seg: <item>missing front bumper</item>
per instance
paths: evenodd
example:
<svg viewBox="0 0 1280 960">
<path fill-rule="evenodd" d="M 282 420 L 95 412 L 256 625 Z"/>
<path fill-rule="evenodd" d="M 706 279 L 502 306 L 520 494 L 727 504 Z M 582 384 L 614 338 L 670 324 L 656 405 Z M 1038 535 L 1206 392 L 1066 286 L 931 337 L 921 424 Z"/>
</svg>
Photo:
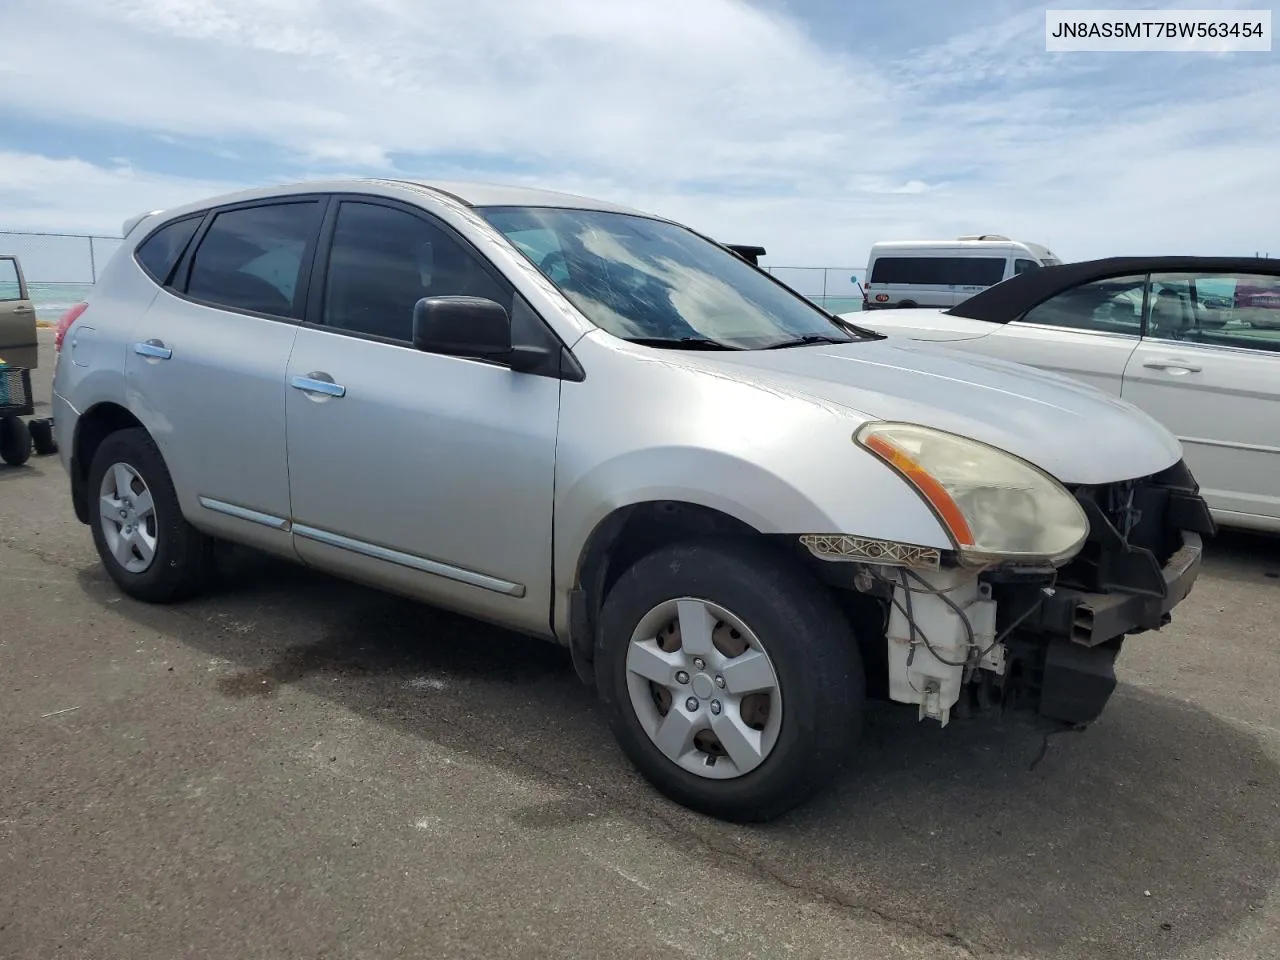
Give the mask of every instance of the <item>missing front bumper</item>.
<svg viewBox="0 0 1280 960">
<path fill-rule="evenodd" d="M 1169 622 L 1171 611 L 1189 595 L 1200 571 L 1203 553 L 1202 539 L 1198 533 L 1183 532 L 1183 546 L 1173 554 L 1160 571 L 1161 588 L 1158 592 L 1118 589 L 1105 593 L 1060 588 L 1051 602 L 1046 603 L 1037 627 L 1045 632 L 1068 637 L 1074 643 L 1088 647 L 1098 646 L 1126 634 L 1158 629 Z"/>
</svg>

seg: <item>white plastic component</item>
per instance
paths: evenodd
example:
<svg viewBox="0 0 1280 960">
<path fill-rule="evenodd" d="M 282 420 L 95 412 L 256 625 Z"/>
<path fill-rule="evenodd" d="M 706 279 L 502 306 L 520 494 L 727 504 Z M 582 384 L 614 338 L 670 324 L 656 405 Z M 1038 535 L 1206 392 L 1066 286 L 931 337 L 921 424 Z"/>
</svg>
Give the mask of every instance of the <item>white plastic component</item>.
<svg viewBox="0 0 1280 960">
<path fill-rule="evenodd" d="M 883 575 L 898 582 L 887 632 L 890 699 L 898 702 L 919 704 L 921 719 L 929 717 L 947 725 L 951 709 L 959 698 L 966 671 L 975 654 L 988 650 L 994 639 L 996 607 L 988 586 L 979 583 L 975 570 L 945 570 L 916 573 L 924 583 L 908 578 L 907 582 L 911 589 L 910 604 L 901 582 L 902 572 L 886 568 Z M 994 648 L 981 660 L 981 667 L 1003 673 L 1003 648 Z M 973 633 L 972 644 L 962 616 L 935 591 L 942 591 L 968 621 Z M 904 611 L 910 608 L 915 627 L 914 638 Z"/>
</svg>

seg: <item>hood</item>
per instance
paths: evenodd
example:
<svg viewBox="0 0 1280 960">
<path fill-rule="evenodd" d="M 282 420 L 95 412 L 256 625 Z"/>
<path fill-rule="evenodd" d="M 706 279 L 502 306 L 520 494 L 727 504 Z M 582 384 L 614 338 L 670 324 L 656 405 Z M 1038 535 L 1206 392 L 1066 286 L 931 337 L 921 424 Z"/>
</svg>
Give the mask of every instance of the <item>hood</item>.
<svg viewBox="0 0 1280 960">
<path fill-rule="evenodd" d="M 898 420 L 930 426 L 983 441 L 1032 462 L 1066 484 L 1098 484 L 1145 476 L 1161 471 L 1183 458 L 1180 443 L 1168 430 L 1134 406 L 1077 381 L 1012 362 L 979 357 L 909 340 L 888 339 L 837 345 L 818 345 L 775 350 L 703 353 L 670 351 L 668 357 L 688 366 L 840 406 L 870 419 Z"/>
<path fill-rule="evenodd" d="M 849 313 L 841 316 L 845 319 L 860 326 L 894 337 L 905 336 L 915 340 L 936 341 L 951 341 L 977 339 L 988 335 L 1000 328 L 999 324 L 986 321 L 948 315 L 942 309 L 912 308 Z"/>
</svg>

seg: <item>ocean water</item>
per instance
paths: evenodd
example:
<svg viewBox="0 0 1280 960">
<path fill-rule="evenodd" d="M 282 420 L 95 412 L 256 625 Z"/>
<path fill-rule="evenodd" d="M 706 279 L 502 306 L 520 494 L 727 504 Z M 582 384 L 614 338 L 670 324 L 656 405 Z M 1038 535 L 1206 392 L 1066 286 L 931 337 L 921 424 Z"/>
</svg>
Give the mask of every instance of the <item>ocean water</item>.
<svg viewBox="0 0 1280 960">
<path fill-rule="evenodd" d="M 76 283 L 44 283 L 28 282 L 27 287 L 39 322 L 56 323 L 67 310 L 86 297 L 92 288 L 92 284 Z"/>
<path fill-rule="evenodd" d="M 92 288 L 92 284 L 72 283 L 28 283 L 28 287 L 39 322 L 55 323 L 72 306 L 86 297 Z M 831 312 L 839 314 L 862 310 L 862 297 L 830 296 L 810 296 L 812 300 Z"/>
</svg>

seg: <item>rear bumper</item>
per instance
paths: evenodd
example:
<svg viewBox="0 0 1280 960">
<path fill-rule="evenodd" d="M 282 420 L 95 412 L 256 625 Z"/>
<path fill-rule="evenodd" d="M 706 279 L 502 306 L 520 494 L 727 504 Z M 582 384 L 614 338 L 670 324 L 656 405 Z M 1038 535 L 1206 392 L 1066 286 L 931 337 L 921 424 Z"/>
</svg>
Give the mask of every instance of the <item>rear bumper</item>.
<svg viewBox="0 0 1280 960">
<path fill-rule="evenodd" d="M 73 449 L 74 433 L 79 414 L 65 398 L 53 390 L 50 404 L 54 438 L 58 448 L 60 460 L 65 470 L 70 474 Z"/>
</svg>

